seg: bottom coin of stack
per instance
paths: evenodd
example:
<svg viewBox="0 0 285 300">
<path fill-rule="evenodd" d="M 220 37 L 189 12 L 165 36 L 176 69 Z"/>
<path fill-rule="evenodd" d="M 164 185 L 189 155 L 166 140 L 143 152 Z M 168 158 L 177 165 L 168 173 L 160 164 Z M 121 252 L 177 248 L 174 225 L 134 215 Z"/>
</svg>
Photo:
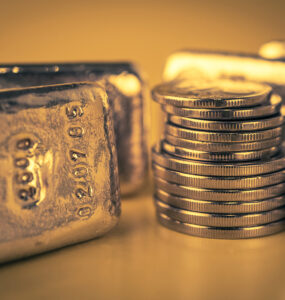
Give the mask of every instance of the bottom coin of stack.
<svg viewBox="0 0 285 300">
<path fill-rule="evenodd" d="M 281 135 L 283 123 L 283 119 L 280 114 L 279 106 L 266 100 L 272 97 L 269 91 L 263 86 L 248 85 L 246 89 L 243 81 L 239 92 L 235 81 L 233 90 L 231 82 L 215 84 L 219 88 L 209 88 L 204 84 L 204 91 L 196 87 L 185 90 L 185 82 L 182 92 L 171 85 L 155 88 L 153 92 L 154 99 L 162 105 L 163 110 L 168 113 L 164 137 L 152 150 L 152 163 L 155 182 L 155 190 L 154 199 L 158 219 L 161 224 L 171 229 L 184 233 L 201 237 L 234 239 L 258 237 L 272 234 L 285 229 L 285 146 L 281 146 Z M 242 111 L 251 111 L 252 115 L 267 105 L 270 109 L 264 109 L 263 114 L 252 118 L 248 113 L 241 115 Z M 238 110 L 239 114 L 235 116 L 234 112 Z M 204 109 L 209 111 L 203 115 Z"/>
</svg>

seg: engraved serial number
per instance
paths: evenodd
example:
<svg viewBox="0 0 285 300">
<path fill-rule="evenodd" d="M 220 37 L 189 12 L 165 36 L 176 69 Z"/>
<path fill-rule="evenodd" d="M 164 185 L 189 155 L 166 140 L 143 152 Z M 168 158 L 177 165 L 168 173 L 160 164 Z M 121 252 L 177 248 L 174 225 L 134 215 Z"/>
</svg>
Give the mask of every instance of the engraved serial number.
<svg viewBox="0 0 285 300">
<path fill-rule="evenodd" d="M 80 200 L 84 201 L 93 196 L 93 189 L 91 183 L 91 174 L 87 159 L 88 157 L 88 153 L 86 153 L 84 149 L 79 148 L 80 142 L 84 137 L 85 133 L 85 129 L 81 125 L 81 119 L 84 115 L 84 108 L 78 105 L 74 105 L 70 107 L 67 107 L 65 112 L 68 120 L 70 123 L 68 127 L 67 132 L 68 136 L 74 140 L 69 150 L 69 158 L 71 165 L 71 169 L 70 176 L 75 180 L 75 186 L 73 192 L 73 196 Z M 77 216 L 86 218 L 92 215 L 92 209 L 88 205 L 84 205 L 77 210 Z"/>
</svg>

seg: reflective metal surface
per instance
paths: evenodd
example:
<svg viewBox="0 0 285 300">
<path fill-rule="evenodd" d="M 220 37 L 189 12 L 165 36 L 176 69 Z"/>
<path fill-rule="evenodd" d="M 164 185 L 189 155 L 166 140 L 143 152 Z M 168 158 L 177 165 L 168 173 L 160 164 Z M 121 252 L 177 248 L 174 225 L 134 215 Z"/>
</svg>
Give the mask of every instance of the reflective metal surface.
<svg viewBox="0 0 285 300">
<path fill-rule="evenodd" d="M 173 145 L 190 149 L 211 152 L 216 152 L 218 151 L 231 153 L 229 152 L 240 151 L 242 152 L 247 151 L 259 150 L 263 149 L 276 146 L 280 146 L 281 142 L 281 136 L 271 139 L 264 140 L 256 142 L 242 143 L 230 143 L 232 142 L 227 143 L 223 142 L 224 143 L 207 142 L 183 139 L 165 133 L 165 140 L 169 142 L 169 143 Z"/>
<path fill-rule="evenodd" d="M 256 161 L 236 163 L 228 162 L 205 162 L 185 159 L 176 157 L 168 154 L 161 150 L 160 144 L 152 148 L 152 160 L 159 165 L 164 167 L 170 169 L 185 173 L 201 175 L 220 176 L 250 176 L 264 174 L 278 171 L 285 168 L 285 160 L 284 151 L 277 155 L 266 161 Z"/>
<path fill-rule="evenodd" d="M 214 201 L 232 201 L 245 202 L 261 200 L 267 199 L 279 196 L 285 193 L 285 181 L 274 185 L 267 186 L 251 189 L 244 189 L 240 190 L 236 189 L 223 189 L 222 184 L 214 189 L 199 188 L 195 186 L 189 185 L 183 185 L 169 182 L 158 177 L 156 177 L 154 181 L 157 188 L 158 188 L 174 195 L 188 198 L 197 200 Z"/>
<path fill-rule="evenodd" d="M 146 88 L 144 80 L 140 72 L 135 65 L 128 63 L 73 63 L 67 64 L 58 63 L 54 64 L 28 64 L 0 65 L 0 89 L 35 86 L 84 81 L 99 81 L 106 89 L 113 112 L 116 141 L 118 156 L 121 190 L 123 194 L 128 194 L 133 192 L 143 185 L 147 174 L 147 145 L 146 136 L 148 115 L 146 109 Z"/>
<path fill-rule="evenodd" d="M 184 185 L 191 185 L 199 188 L 216 189 L 222 186 L 225 189 L 249 189 L 272 185 L 285 181 L 285 169 L 279 170 L 279 171 L 267 174 L 261 174 L 257 176 L 244 176 L 240 177 L 232 176 L 234 177 L 226 176 L 208 176 L 188 174 L 165 168 L 153 163 L 153 171 L 155 175 L 167 181 Z"/>
<path fill-rule="evenodd" d="M 217 227 L 237 227 L 254 226 L 271 223 L 283 219 L 285 216 L 285 206 L 275 209 L 263 212 L 247 213 L 237 214 L 221 213 L 217 214 L 213 213 L 195 212 L 171 206 L 163 202 L 158 199 L 155 199 L 156 208 L 159 214 L 163 214 L 169 217 L 178 221 L 186 223 L 190 223 L 194 225 L 210 226 Z"/>
<path fill-rule="evenodd" d="M 264 44 L 260 47 L 259 51 L 259 55 L 264 58 L 267 59 L 277 60 L 281 60 L 285 61 L 285 41 L 283 40 L 274 40 L 276 41 L 271 41 Z"/>
<path fill-rule="evenodd" d="M 281 95 L 283 98 L 285 95 L 285 62 L 276 60 L 269 60 L 256 55 L 237 54 L 220 52 L 187 50 L 181 50 L 183 51 L 178 51 L 169 56 L 164 69 L 164 80 L 168 81 L 178 78 L 176 77 L 197 78 L 205 77 L 211 79 L 216 79 L 221 78 L 245 80 L 261 83 L 266 83 L 272 86 L 274 91 Z"/>
<path fill-rule="evenodd" d="M 282 126 L 277 127 L 269 129 L 250 132 L 241 132 L 237 129 L 236 132 L 219 131 L 215 132 L 213 131 L 193 130 L 188 128 L 180 127 L 176 125 L 169 123 L 165 123 L 165 131 L 167 134 L 175 136 L 184 139 L 199 141 L 212 142 L 222 142 L 220 143 L 227 142 L 225 143 L 246 142 L 244 143 L 260 141 L 277 137 L 281 135 L 282 131 Z"/>
<path fill-rule="evenodd" d="M 216 201 L 196 200 L 189 198 L 182 197 L 170 194 L 160 189 L 156 189 L 155 197 L 168 204 L 174 206 L 178 208 L 186 209 L 191 211 L 211 213 L 227 213 L 230 211 L 233 213 L 249 213 L 258 211 L 259 212 L 271 210 L 285 205 L 285 195 L 269 199 L 262 200 L 249 202 L 221 201 Z"/>
<path fill-rule="evenodd" d="M 0 92 L 0 121 L 1 125 L 0 142 L 0 262 L 19 258 L 43 252 L 90 239 L 104 234 L 117 224 L 120 213 L 120 205 L 117 160 L 112 113 L 104 88 L 100 85 L 87 83 L 76 83 L 41 87 L 9 90 Z"/>
<path fill-rule="evenodd" d="M 285 221 L 284 219 L 277 221 L 265 224 L 255 226 L 235 227 L 219 227 L 199 225 L 183 222 L 170 218 L 164 214 L 159 213 L 157 214 L 158 220 L 161 224 L 169 228 L 179 232 L 201 237 L 210 238 L 238 239 L 247 238 L 260 237 L 270 235 L 284 230 Z"/>
<path fill-rule="evenodd" d="M 263 118 L 277 114 L 280 112 L 281 104 L 282 100 L 280 96 L 274 93 L 270 100 L 270 104 L 266 105 L 252 107 L 246 108 L 220 109 L 206 109 L 202 108 L 198 109 L 179 107 L 167 105 L 163 105 L 162 110 L 170 114 L 185 117 L 208 120 L 219 120 L 226 121 L 233 120 L 237 121 L 238 120 Z"/>
<path fill-rule="evenodd" d="M 206 79 L 201 79 L 193 77 L 190 81 L 185 78 L 180 78 L 178 77 L 169 82 L 158 85 L 152 91 L 153 99 L 161 104 L 181 107 L 204 108 L 218 108 L 241 107 L 254 106 L 268 101 L 271 93 L 271 89 L 268 85 L 264 85 L 245 81 L 237 81 L 216 79 L 212 80 Z"/>
<path fill-rule="evenodd" d="M 153 99 L 158 102 L 166 113 L 163 127 L 164 132 L 157 146 L 153 148 L 153 169 L 155 186 L 154 201 L 159 222 L 168 228 L 191 235 L 210 238 L 242 238 L 259 237 L 277 232 L 285 228 L 285 212 L 283 203 L 285 191 L 284 169 L 279 167 L 285 163 L 280 142 L 283 129 L 284 119 L 280 112 L 281 97 L 275 93 L 271 96 L 271 86 L 233 78 L 225 80 L 214 76 L 210 77 L 206 66 L 201 75 L 189 65 L 173 78 L 157 86 L 152 91 Z M 270 209 L 276 205 L 275 209 Z"/>
<path fill-rule="evenodd" d="M 170 144 L 166 140 L 162 140 L 161 144 L 164 151 L 169 154 L 175 156 L 187 159 L 202 161 L 207 161 L 207 162 L 211 161 L 216 162 L 230 162 L 249 161 L 263 159 L 267 159 L 271 157 L 279 151 L 279 147 L 272 147 L 264 149 L 244 152 L 233 152 L 235 151 L 227 152 L 210 152 L 206 151 L 196 150 L 185 148 Z"/>
<path fill-rule="evenodd" d="M 212 131 L 251 131 L 262 130 L 277 127 L 283 125 L 284 121 L 283 117 L 280 115 L 276 115 L 266 118 L 256 120 L 236 121 L 216 121 L 186 118 L 181 116 L 169 115 L 168 120 L 172 123 L 184 127 L 192 129 Z"/>
</svg>

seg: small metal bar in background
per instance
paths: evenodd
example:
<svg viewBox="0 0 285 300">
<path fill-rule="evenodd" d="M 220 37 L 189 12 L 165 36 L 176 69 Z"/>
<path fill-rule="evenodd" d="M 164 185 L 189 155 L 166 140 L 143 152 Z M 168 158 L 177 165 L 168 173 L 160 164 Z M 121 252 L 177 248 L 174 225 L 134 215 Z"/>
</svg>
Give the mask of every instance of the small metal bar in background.
<svg viewBox="0 0 285 300">
<path fill-rule="evenodd" d="M 0 92 L 0 119 L 1 123 L 0 144 L 0 262 L 12 260 L 40 253 L 91 239 L 104 234 L 117 224 L 120 213 L 119 179 L 112 113 L 105 90 L 99 85 L 91 83 L 77 83 L 31 88 L 8 90 Z"/>
<path fill-rule="evenodd" d="M 265 44 L 260 48 L 259 55 L 252 55 L 229 53 L 208 51 L 188 50 L 184 50 L 178 51 L 169 56 L 165 65 L 163 77 L 164 81 L 170 81 L 180 76 L 185 76 L 188 78 L 193 78 L 206 77 L 212 79 L 224 78 L 244 80 L 249 81 L 269 84 L 273 87 L 273 91 L 279 94 L 285 99 L 285 42 L 278 41 Z"/>
</svg>

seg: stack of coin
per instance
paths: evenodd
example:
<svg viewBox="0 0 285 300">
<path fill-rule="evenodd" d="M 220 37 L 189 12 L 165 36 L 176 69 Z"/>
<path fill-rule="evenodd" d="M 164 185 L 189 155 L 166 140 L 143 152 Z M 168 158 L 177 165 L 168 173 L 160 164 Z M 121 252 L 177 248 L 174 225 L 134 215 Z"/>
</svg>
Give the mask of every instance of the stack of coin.
<svg viewBox="0 0 285 300">
<path fill-rule="evenodd" d="M 174 230 L 197 236 L 215 238 L 246 238 L 268 235 L 282 230 L 285 226 L 285 151 L 281 148 L 283 119 L 280 113 L 281 99 L 278 95 L 272 93 L 272 89 L 268 85 L 233 80 L 199 81 L 179 80 L 159 85 L 153 89 L 153 99 L 159 102 L 166 113 L 164 136 L 152 151 L 153 170 L 155 179 L 155 205 L 160 223 Z"/>
</svg>

